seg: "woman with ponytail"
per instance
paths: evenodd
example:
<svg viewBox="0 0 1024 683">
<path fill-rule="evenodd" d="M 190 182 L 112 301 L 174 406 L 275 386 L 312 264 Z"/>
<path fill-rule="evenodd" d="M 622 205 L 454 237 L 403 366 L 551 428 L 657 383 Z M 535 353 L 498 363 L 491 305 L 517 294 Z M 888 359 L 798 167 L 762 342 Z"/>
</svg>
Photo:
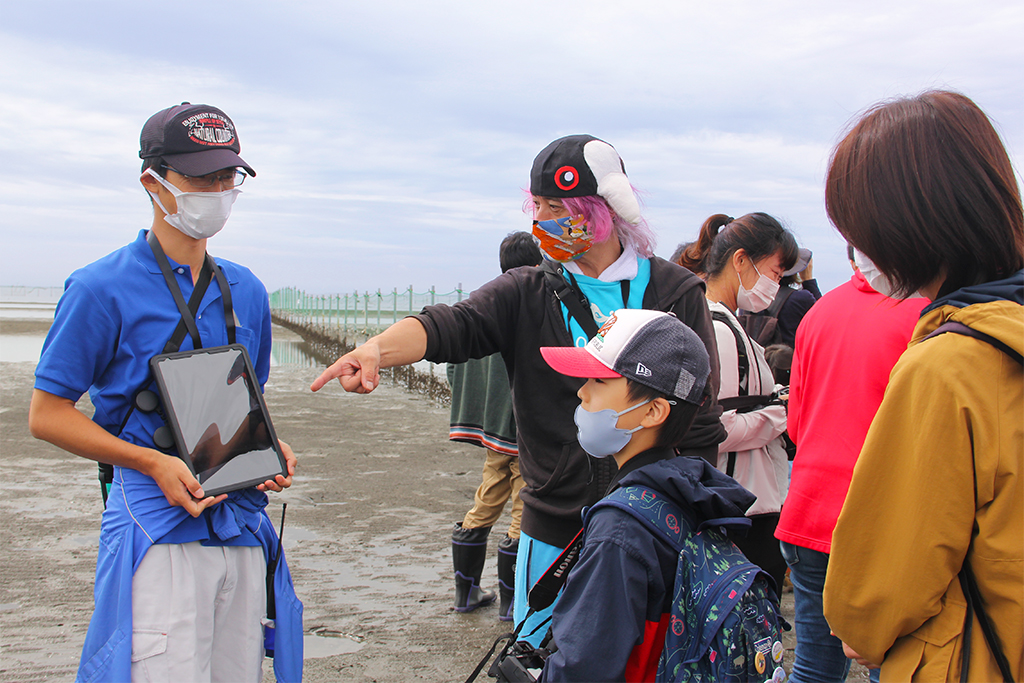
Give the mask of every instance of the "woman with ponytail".
<svg viewBox="0 0 1024 683">
<path fill-rule="evenodd" d="M 784 272 L 794 265 L 798 256 L 798 247 L 793 235 L 766 213 L 751 213 L 737 219 L 721 214 L 710 216 L 702 226 L 698 238 L 683 250 L 678 263 L 704 277 L 716 336 L 721 376 L 718 398 L 723 408 L 722 422 L 728 437 L 719 446 L 717 466 L 758 497 L 747 513 L 752 522 L 751 532 L 744 538 L 738 539 L 737 544 L 750 560 L 772 575 L 778 587 L 782 585 L 786 566 L 774 533 L 788 485 L 788 460 L 782 435 L 787 426 L 785 406 L 771 397 L 776 388 L 772 373 L 764 357 L 764 349 L 748 336 L 735 316 L 737 309 L 753 312 L 764 310 L 774 299 Z"/>
</svg>

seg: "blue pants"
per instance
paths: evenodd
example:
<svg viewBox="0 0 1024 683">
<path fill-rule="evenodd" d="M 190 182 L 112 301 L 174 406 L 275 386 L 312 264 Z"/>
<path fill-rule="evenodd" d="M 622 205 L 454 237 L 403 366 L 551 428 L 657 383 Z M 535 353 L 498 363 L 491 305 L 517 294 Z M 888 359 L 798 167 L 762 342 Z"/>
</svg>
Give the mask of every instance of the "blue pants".
<svg viewBox="0 0 1024 683">
<path fill-rule="evenodd" d="M 830 628 L 823 615 L 823 591 L 829 558 L 828 554 L 780 541 L 782 555 L 790 569 L 790 577 L 794 590 L 796 641 L 795 659 L 789 680 L 793 683 L 841 683 L 845 681 L 849 672 L 851 661 L 844 655 L 841 641 L 831 634 Z"/>
<path fill-rule="evenodd" d="M 526 616 L 529 608 L 528 601 L 529 590 L 565 549 L 540 542 L 521 532 L 516 563 L 514 607 L 514 623 L 518 626 Z M 520 631 L 518 639 L 530 642 L 534 647 L 538 647 L 550 626 L 550 621 L 541 627 L 542 622 L 550 618 L 556 600 L 548 608 L 532 614 Z"/>
</svg>

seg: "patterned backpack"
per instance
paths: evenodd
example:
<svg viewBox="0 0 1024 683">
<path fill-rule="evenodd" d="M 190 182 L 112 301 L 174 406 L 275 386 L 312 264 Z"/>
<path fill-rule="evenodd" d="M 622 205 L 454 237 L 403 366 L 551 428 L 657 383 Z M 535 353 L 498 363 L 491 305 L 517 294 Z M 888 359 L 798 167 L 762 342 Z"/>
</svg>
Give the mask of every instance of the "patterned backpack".
<svg viewBox="0 0 1024 683">
<path fill-rule="evenodd" d="M 628 486 L 614 491 L 591 508 L 586 517 L 601 507 L 616 507 L 634 516 L 654 534 L 679 551 L 670 620 L 657 672 L 657 681 L 674 682 L 770 681 L 781 683 L 786 677 L 782 664 L 784 650 L 780 630 L 790 628 L 780 614 L 778 601 L 771 577 L 749 561 L 719 528 L 747 522 L 744 518 L 708 520 L 697 526 L 691 517 L 661 493 L 641 486 Z"/>
</svg>

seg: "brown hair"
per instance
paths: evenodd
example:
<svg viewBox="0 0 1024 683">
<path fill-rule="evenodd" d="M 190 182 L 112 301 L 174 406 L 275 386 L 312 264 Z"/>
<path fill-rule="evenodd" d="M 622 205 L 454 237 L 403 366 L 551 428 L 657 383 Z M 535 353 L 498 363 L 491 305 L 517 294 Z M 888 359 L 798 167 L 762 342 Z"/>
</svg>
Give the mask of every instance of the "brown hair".
<svg viewBox="0 0 1024 683">
<path fill-rule="evenodd" d="M 781 254 L 781 267 L 786 271 L 795 264 L 798 257 L 798 248 L 795 238 L 773 217 L 764 213 L 754 212 L 735 219 L 723 214 L 715 214 L 708 218 L 702 226 L 697 240 L 684 248 L 676 263 L 696 273 L 712 277 L 720 273 L 735 251 L 741 248 L 754 262 L 777 253 Z"/>
<path fill-rule="evenodd" d="M 894 283 L 898 294 L 907 295 L 943 277 L 940 296 L 964 287 L 1003 278 L 1024 267 L 1024 215 L 1012 164 L 991 122 L 975 103 L 960 93 L 930 90 L 912 98 L 903 98 L 877 104 L 865 113 L 833 151 L 826 182 L 826 212 L 835 226 L 852 245 L 865 254 Z"/>
</svg>

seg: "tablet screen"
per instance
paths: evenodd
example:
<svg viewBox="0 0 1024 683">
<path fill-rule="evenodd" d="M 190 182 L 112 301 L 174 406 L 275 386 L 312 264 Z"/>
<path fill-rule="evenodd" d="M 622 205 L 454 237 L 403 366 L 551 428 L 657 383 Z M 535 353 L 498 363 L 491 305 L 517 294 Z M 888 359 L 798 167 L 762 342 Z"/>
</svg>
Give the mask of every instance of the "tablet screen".
<svg viewBox="0 0 1024 683">
<path fill-rule="evenodd" d="M 285 472 L 285 462 L 277 448 L 277 440 L 245 348 L 239 344 L 156 356 L 150 361 L 163 399 L 164 414 L 171 428 L 180 454 L 188 463 L 208 496 L 242 488 L 263 482 Z"/>
</svg>

